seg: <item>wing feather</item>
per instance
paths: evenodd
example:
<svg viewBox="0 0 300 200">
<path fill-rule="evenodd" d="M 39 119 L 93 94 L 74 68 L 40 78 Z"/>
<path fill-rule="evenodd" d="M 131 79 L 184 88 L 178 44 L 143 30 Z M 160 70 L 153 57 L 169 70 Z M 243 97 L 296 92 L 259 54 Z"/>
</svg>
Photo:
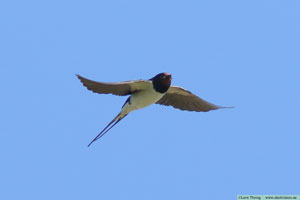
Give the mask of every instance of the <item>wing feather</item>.
<svg viewBox="0 0 300 200">
<path fill-rule="evenodd" d="M 218 106 L 208 102 L 195 95 L 189 91 L 183 88 L 175 86 L 171 86 L 167 92 L 160 100 L 155 103 L 167 106 L 172 106 L 175 108 L 182 110 L 194 111 L 199 112 L 206 112 L 211 110 L 215 110 L 223 107 Z"/>
<path fill-rule="evenodd" d="M 140 90 L 142 90 L 150 86 L 148 85 L 153 84 L 149 81 L 140 80 L 132 81 L 126 81 L 122 82 L 108 83 L 93 81 L 85 78 L 79 75 L 77 75 L 77 76 L 85 87 L 89 90 L 90 90 L 96 93 L 105 94 L 112 94 L 122 96 L 128 95 Z"/>
</svg>

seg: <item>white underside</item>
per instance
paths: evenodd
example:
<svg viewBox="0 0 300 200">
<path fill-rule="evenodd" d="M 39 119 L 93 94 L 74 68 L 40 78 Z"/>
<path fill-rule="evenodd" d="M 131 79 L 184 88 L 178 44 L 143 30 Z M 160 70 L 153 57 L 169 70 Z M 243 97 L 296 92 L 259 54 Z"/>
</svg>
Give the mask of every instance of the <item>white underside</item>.
<svg viewBox="0 0 300 200">
<path fill-rule="evenodd" d="M 122 109 L 121 113 L 121 117 L 135 110 L 137 110 L 148 106 L 156 102 L 164 96 L 164 94 L 157 92 L 152 88 L 148 88 L 150 89 L 143 90 L 139 92 L 132 94 L 130 99 L 130 103 L 128 102 L 126 103 Z"/>
</svg>

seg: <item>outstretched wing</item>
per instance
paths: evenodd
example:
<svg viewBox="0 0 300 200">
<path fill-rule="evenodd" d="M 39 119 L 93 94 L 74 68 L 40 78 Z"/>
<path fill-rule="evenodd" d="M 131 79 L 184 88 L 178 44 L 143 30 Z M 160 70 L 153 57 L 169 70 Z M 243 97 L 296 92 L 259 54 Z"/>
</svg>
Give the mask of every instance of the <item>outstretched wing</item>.
<svg viewBox="0 0 300 200">
<path fill-rule="evenodd" d="M 77 76 L 85 87 L 87 87 L 87 89 L 92 91 L 96 93 L 105 94 L 112 94 L 122 96 L 128 95 L 140 90 L 142 90 L 146 88 L 151 84 L 153 84 L 149 81 L 140 80 L 132 81 L 118 82 L 112 83 L 108 83 L 93 81 L 85 78 L 79 75 L 77 75 Z"/>
<path fill-rule="evenodd" d="M 194 111 L 199 112 L 206 112 L 211 110 L 215 110 L 221 108 L 225 108 L 210 103 L 206 101 L 195 95 L 189 91 L 183 88 L 175 86 L 171 86 L 168 90 L 166 94 L 158 101 L 155 103 L 167 106 L 172 106 L 175 108 L 182 110 Z"/>
</svg>

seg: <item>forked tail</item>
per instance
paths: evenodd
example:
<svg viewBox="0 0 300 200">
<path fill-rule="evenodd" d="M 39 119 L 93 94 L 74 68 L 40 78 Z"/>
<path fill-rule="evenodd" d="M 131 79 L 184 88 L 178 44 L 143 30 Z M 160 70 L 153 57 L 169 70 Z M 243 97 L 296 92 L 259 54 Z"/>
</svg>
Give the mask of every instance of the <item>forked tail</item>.
<svg viewBox="0 0 300 200">
<path fill-rule="evenodd" d="M 127 116 L 127 114 L 122 117 L 120 117 L 121 113 L 119 113 L 104 129 L 88 144 L 88 147 L 94 142 L 99 139 L 105 134 L 120 121 L 126 116 Z"/>
</svg>

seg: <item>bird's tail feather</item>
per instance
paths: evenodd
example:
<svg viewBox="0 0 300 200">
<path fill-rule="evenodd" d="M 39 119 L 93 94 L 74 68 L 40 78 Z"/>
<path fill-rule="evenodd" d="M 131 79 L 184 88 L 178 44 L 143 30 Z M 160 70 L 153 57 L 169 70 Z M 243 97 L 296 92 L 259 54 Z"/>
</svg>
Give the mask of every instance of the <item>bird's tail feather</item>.
<svg viewBox="0 0 300 200">
<path fill-rule="evenodd" d="M 105 134 L 120 121 L 125 117 L 127 116 L 127 114 L 121 117 L 121 112 L 105 127 L 89 144 L 88 143 L 88 147 L 94 142 L 99 139 Z"/>
</svg>

